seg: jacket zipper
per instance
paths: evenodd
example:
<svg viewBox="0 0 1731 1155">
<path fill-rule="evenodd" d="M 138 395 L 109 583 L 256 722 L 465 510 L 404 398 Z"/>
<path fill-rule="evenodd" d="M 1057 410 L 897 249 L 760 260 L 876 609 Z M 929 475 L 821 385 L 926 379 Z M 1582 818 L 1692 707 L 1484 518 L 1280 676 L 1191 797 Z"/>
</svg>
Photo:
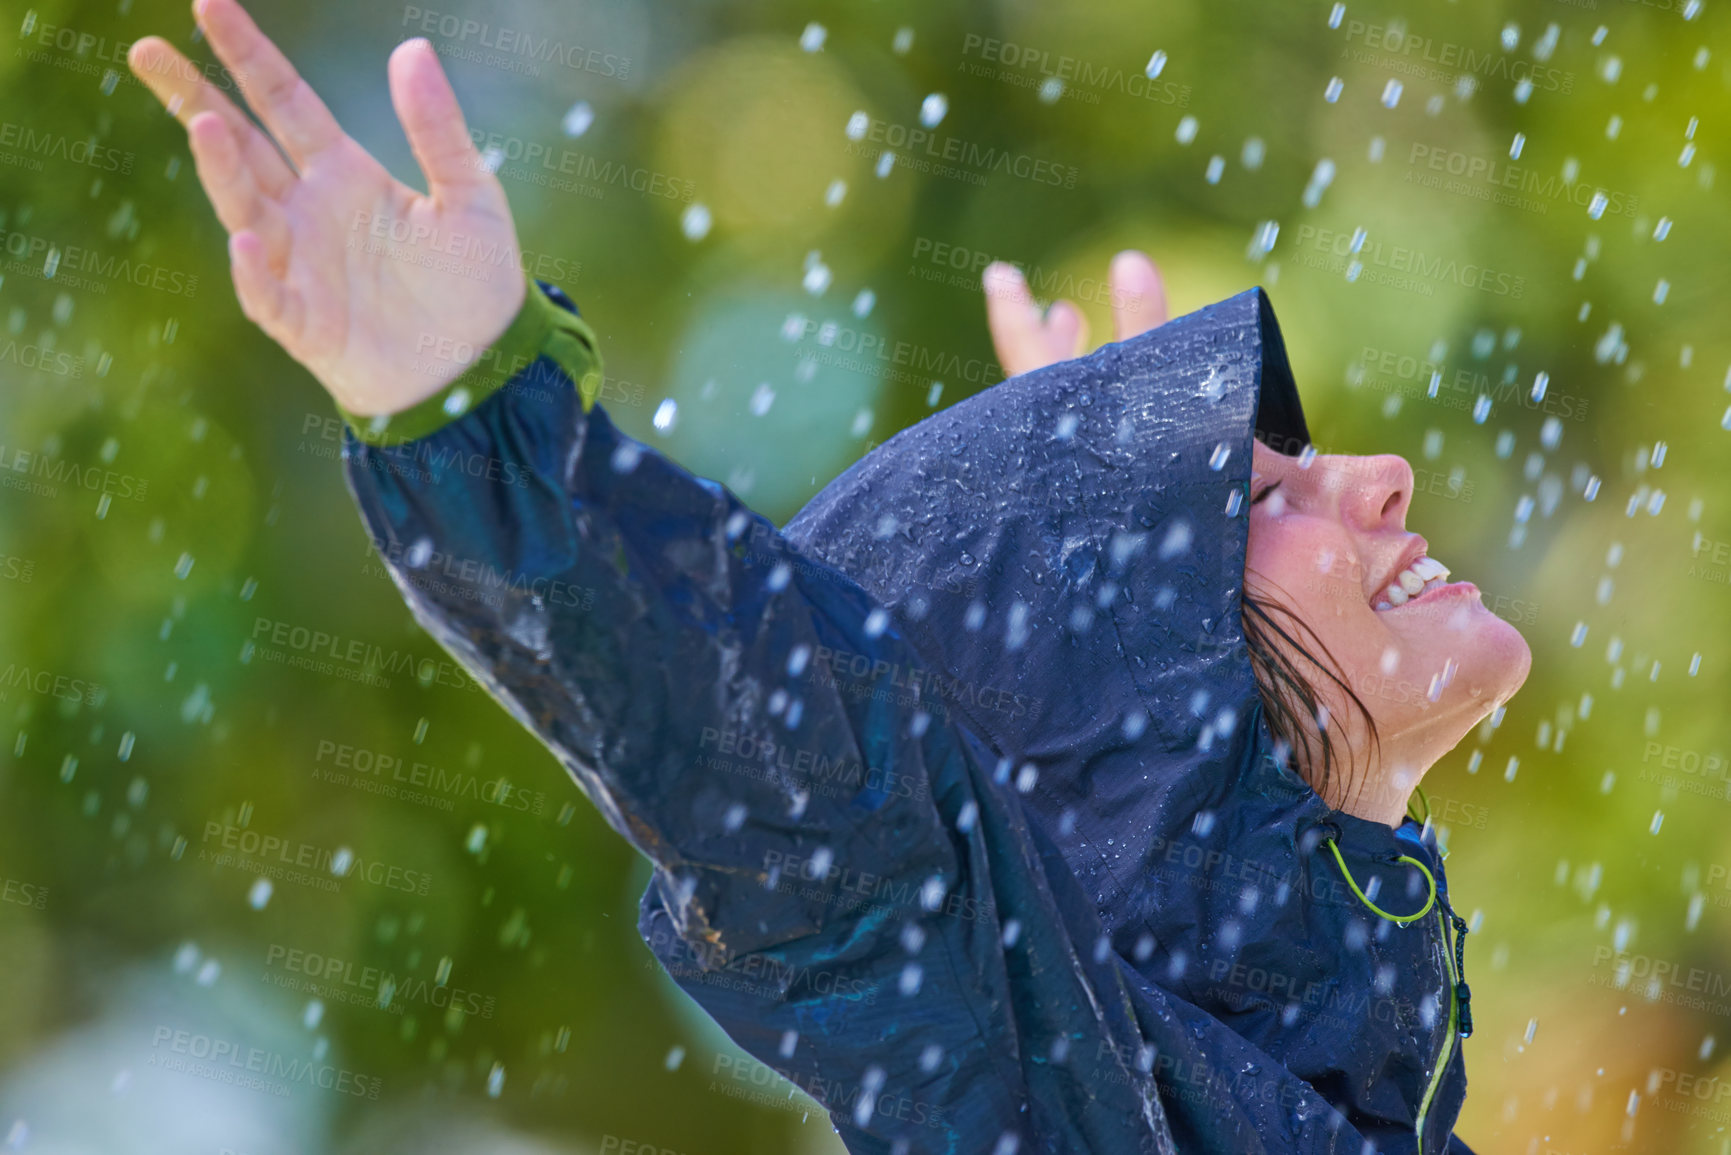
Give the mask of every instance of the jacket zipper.
<svg viewBox="0 0 1731 1155">
<path fill-rule="evenodd" d="M 1463 1020 L 1463 995 L 1467 998 L 1461 972 L 1457 967 L 1457 956 L 1462 953 L 1461 935 L 1465 930 L 1464 921 L 1454 917 L 1455 926 L 1451 928 L 1449 919 L 1445 918 L 1443 904 L 1439 904 L 1437 918 L 1443 933 L 1444 954 L 1448 977 L 1449 1015 L 1445 1037 L 1433 1073 L 1422 1100 L 1415 1125 L 1419 1155 L 1425 1155 L 1424 1130 L 1429 1111 L 1452 1056 L 1457 1032 L 1464 1038 L 1471 1033 L 1470 1010 Z"/>
</svg>

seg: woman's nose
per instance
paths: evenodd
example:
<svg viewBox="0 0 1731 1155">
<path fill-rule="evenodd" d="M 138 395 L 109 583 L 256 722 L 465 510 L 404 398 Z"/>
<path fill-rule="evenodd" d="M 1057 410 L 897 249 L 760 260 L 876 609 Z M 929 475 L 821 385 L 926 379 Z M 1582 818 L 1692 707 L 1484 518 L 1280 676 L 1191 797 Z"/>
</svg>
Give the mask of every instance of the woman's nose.
<svg viewBox="0 0 1731 1155">
<path fill-rule="evenodd" d="M 1414 486 L 1413 468 L 1403 457 L 1391 454 L 1344 458 L 1341 498 L 1341 517 L 1348 523 L 1366 530 L 1403 527 Z"/>
</svg>

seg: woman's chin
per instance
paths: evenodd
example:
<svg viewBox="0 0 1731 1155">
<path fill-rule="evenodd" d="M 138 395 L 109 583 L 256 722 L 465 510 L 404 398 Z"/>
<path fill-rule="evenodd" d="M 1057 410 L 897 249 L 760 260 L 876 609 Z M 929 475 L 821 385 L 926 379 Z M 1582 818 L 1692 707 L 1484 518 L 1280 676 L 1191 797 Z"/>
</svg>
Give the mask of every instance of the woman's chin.
<svg viewBox="0 0 1731 1155">
<path fill-rule="evenodd" d="M 1487 709 L 1508 699 L 1524 684 L 1531 667 L 1532 656 L 1529 644 L 1514 624 L 1485 609 L 1476 614 L 1465 647 L 1459 647 L 1460 678 L 1470 698 L 1486 704 Z"/>
</svg>

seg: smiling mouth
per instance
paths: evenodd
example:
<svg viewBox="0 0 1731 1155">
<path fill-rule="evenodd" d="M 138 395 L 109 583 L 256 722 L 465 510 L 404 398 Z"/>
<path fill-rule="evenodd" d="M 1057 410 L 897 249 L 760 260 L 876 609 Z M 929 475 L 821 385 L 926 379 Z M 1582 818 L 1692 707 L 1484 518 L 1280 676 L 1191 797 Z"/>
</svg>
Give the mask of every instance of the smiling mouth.
<svg viewBox="0 0 1731 1155">
<path fill-rule="evenodd" d="M 1371 608 L 1378 612 L 1386 612 L 1450 586 L 1469 587 L 1471 583 L 1449 583 L 1447 579 L 1450 573 L 1448 568 L 1433 558 L 1421 555 L 1396 575 L 1392 582 L 1377 594 Z"/>
</svg>

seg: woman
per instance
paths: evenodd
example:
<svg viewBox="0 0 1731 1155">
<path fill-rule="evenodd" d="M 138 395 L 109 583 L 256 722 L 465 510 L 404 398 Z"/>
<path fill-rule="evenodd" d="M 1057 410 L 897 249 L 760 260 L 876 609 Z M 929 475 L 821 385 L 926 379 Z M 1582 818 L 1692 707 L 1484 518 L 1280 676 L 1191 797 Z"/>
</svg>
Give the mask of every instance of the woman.
<svg viewBox="0 0 1731 1155">
<path fill-rule="evenodd" d="M 1075 360 L 1079 328 L 1063 309 L 1042 324 L 1021 289 L 992 272 L 994 335 L 1015 377 L 900 434 L 848 469 L 780 533 L 726 492 L 616 431 L 601 408 L 594 335 L 559 289 L 509 276 L 480 281 L 348 244 L 362 220 L 402 221 L 411 234 L 518 251 L 504 192 L 480 160 L 430 44 L 407 41 L 390 58 L 391 95 L 430 186 L 426 197 L 396 182 L 350 138 L 234 0 L 198 0 L 194 12 L 270 134 L 267 138 L 160 38 L 138 41 L 129 62 L 188 128 L 201 179 L 227 229 L 241 308 L 325 385 L 345 418 L 347 482 L 414 615 L 552 750 L 613 826 L 656 863 L 639 930 L 673 976 L 741 1045 L 816 1097 L 853 1152 L 1465 1152 L 1451 1132 L 1466 1086 L 1457 1038 L 1470 1029 L 1460 941 L 1430 826 L 1401 817 L 1422 772 L 1520 685 L 1530 658 L 1518 635 L 1432 562 L 1404 524 L 1412 474 L 1400 458 L 1314 455 L 1269 301 L 1256 289 L 1166 324 L 1150 293 L 1119 310 L 1120 342 Z M 481 599 L 417 573 L 436 552 L 501 580 L 503 599 Z M 1153 268 L 1130 256 L 1116 270 L 1119 289 L 1158 288 Z"/>
</svg>

